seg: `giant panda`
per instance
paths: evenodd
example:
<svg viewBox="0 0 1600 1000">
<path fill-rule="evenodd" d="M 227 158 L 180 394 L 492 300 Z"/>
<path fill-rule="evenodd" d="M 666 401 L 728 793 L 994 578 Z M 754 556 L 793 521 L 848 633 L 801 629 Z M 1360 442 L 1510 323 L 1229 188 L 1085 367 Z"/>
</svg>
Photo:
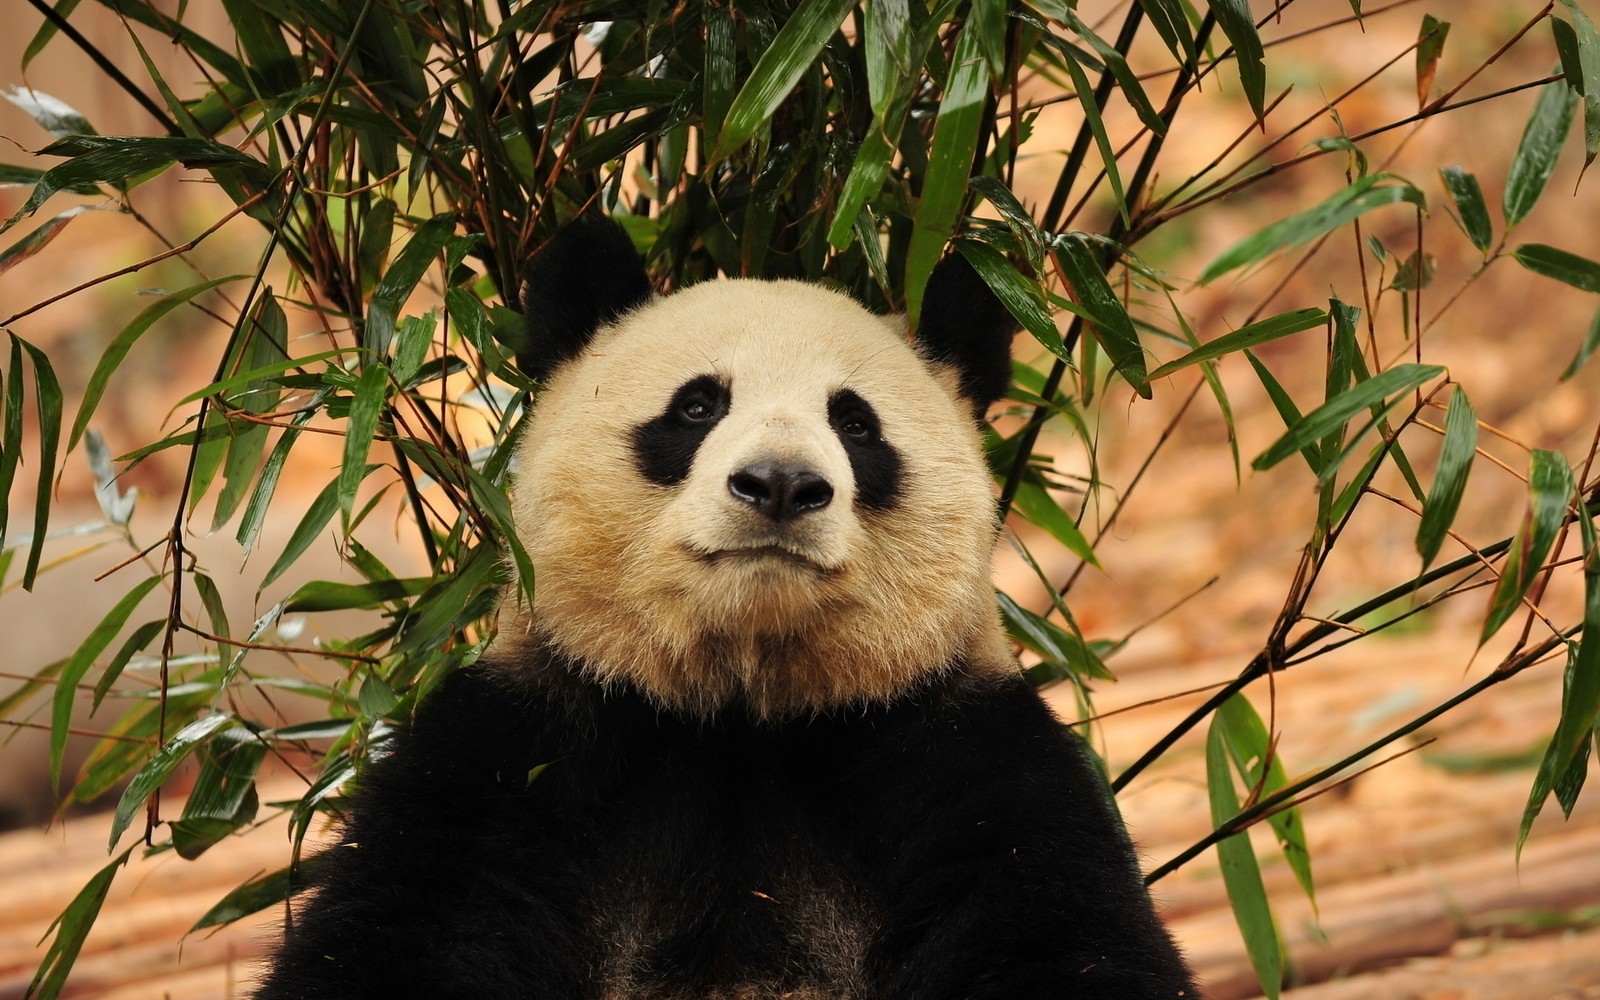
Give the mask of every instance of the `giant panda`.
<svg viewBox="0 0 1600 1000">
<path fill-rule="evenodd" d="M 262 1000 L 417 996 L 565 1000 L 978 1000 L 1179 998 L 1197 996 L 1190 974 L 1152 909 L 1135 857 L 1092 752 L 1056 719 L 1023 678 L 1004 638 L 988 576 L 998 525 L 977 420 L 1008 387 L 1011 317 L 958 255 L 932 273 L 916 338 L 832 289 L 794 281 L 718 280 L 657 298 L 625 230 L 604 217 L 569 223 L 531 261 L 522 299 L 531 332 L 520 365 L 543 383 L 520 449 L 513 515 L 537 578 L 531 608 L 507 597 L 496 638 L 478 662 L 449 676 L 364 776 L 337 841 L 308 867 L 312 883 L 255 995 Z"/>
</svg>

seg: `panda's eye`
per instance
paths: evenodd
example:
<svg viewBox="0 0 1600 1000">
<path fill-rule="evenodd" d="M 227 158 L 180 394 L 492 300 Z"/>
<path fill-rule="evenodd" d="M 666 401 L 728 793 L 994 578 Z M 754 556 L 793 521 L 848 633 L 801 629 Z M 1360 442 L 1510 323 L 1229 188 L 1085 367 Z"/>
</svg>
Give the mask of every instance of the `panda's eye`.
<svg viewBox="0 0 1600 1000">
<path fill-rule="evenodd" d="M 729 398 L 728 387 L 713 376 L 700 376 L 683 385 L 675 395 L 668 411 L 680 426 L 705 428 L 721 419 L 728 412 Z"/>
<path fill-rule="evenodd" d="M 851 414 L 838 422 L 837 427 L 841 434 L 853 441 L 862 444 L 870 444 L 874 437 L 874 430 L 872 424 L 863 414 Z"/>
<path fill-rule="evenodd" d="M 846 446 L 871 448 L 881 441 L 880 425 L 877 413 L 868 402 L 852 390 L 840 389 L 831 396 L 828 402 L 829 423 Z"/>
<path fill-rule="evenodd" d="M 694 398 L 684 401 L 680 408 L 679 413 L 685 420 L 696 423 L 703 422 L 714 418 L 717 411 L 711 402 L 702 398 Z"/>
</svg>

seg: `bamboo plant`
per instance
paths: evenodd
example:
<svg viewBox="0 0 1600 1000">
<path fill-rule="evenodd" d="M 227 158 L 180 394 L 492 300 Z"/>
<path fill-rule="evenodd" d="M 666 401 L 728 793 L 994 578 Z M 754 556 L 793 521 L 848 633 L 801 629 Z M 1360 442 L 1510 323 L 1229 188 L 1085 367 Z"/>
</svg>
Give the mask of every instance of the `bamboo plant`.
<svg viewBox="0 0 1600 1000">
<path fill-rule="evenodd" d="M 1484 489 L 1482 421 L 1429 331 L 1455 297 L 1492 272 L 1575 296 L 1600 291 L 1595 249 L 1516 240 L 1562 156 L 1591 162 L 1600 146 L 1600 36 L 1580 1 L 1510 4 L 1515 17 L 1472 19 L 1474 60 L 1449 62 L 1463 31 L 1411 4 L 1137 0 L 1092 5 L 1061 0 L 754 0 L 748 3 L 223 0 L 229 31 L 205 33 L 172 4 L 28 0 L 38 24 L 24 60 L 71 60 L 110 81 L 141 109 L 108 134 L 60 101 L 21 85 L 8 92 L 53 138 L 34 154 L 6 153 L 0 181 L 29 192 L 0 228 L 0 272 L 49 255 L 84 205 L 117 207 L 135 224 L 154 177 L 207 178 L 232 206 L 201 230 L 162 234 L 170 248 L 86 283 L 1 307 L 0 586 L 27 589 L 53 564 L 53 483 L 87 458 L 100 481 L 105 531 L 128 548 L 102 585 L 125 594 L 64 659 L 38 667 L 0 705 L 0 721 L 49 728 L 51 773 L 70 803 L 116 799 L 109 858 L 54 925 L 31 995 L 57 995 L 118 871 L 153 854 L 199 855 L 260 824 L 288 825 L 282 865 L 195 915 L 198 931 L 280 904 L 293 892 L 304 839 L 336 815 L 370 758 L 442 675 L 472 660 L 492 633 L 496 594 L 523 564 L 505 497 L 512 443 L 534 386 L 516 370 L 518 269 L 560 224 L 595 210 L 623 221 L 662 292 L 725 275 L 801 278 L 840 286 L 875 308 L 918 315 L 927 274 L 945 252 L 965 255 L 1037 346 L 1019 353 L 1014 391 L 987 428 L 999 506 L 1045 600 L 1000 595 L 1006 625 L 1036 683 L 1072 685 L 1087 717 L 1096 685 L 1115 674 L 1118 638 L 1087 633 L 1072 616 L 1072 589 L 1134 483 L 1103 481 L 1096 427 L 1163 393 L 1233 418 L 1221 365 L 1251 372 L 1281 418 L 1274 442 L 1212 471 L 1225 478 L 1301 463 L 1307 472 L 1303 553 L 1255 655 L 1174 730 L 1110 779 L 1120 792 L 1189 730 L 1206 726 L 1206 772 L 1215 832 L 1153 870 L 1154 880 L 1215 846 L 1247 950 L 1270 997 L 1287 974 L 1249 826 L 1266 823 L 1306 893 L 1314 887 L 1300 804 L 1431 720 L 1527 669 L 1566 670 L 1565 696 L 1524 810 L 1523 835 L 1551 794 L 1570 812 L 1586 776 L 1600 700 L 1600 552 L 1595 539 L 1596 453 L 1529 448 L 1515 497 L 1527 514 L 1509 538 L 1470 538 L 1453 529 L 1463 497 Z M 1292 778 L 1261 711 L 1274 677 L 1452 601 L 1489 592 L 1480 640 L 1520 629 L 1492 672 L 1330 765 Z M 183 387 L 170 433 L 112 457 L 96 429 L 126 367 L 175 317 L 199 310 L 218 328 L 209 381 Z M 260 551 L 248 570 L 270 603 L 242 629 L 189 549 L 194 532 L 231 531 L 243 555 L 259 549 L 277 486 L 313 436 L 335 434 L 341 458 L 279 551 Z M 105 280 L 177 258 L 193 268 L 192 283 L 162 292 L 104 338 L 81 399 L 64 400 L 54 358 L 29 333 L 62 300 L 105 295 Z M 1400 18 L 1418 28 L 1374 73 L 1294 121 L 1275 47 L 1301 34 L 1347 40 Z M 1357 511 L 1379 507 L 1414 537 L 1416 564 L 1346 608 L 1322 615 L 1319 580 Z M 1521 141 L 1409 177 L 1369 163 L 1368 146 L 1450 115 L 1526 115 Z M 1196 264 L 1187 250 L 1214 216 L 1263 196 L 1274 180 L 1334 164 L 1262 222 Z M 118 474 L 148 460 L 182 470 L 161 537 L 135 539 Z M 1192 106 L 1222 94 L 1231 143 L 1196 170 L 1168 143 Z M 1384 72 L 1416 84 L 1416 110 L 1346 129 L 1340 111 Z M 360 541 L 378 514 L 398 510 L 426 570 L 399 574 Z M 274 597 L 277 580 L 331 533 L 348 572 Z M 1320 392 L 1307 397 L 1268 346 L 1291 337 L 1324 345 Z M 278 631 L 289 617 L 354 611 L 363 625 L 317 646 L 298 646 Z M 106 734 L 77 775 L 61 768 L 71 720 L 89 702 Z M 1278 291 L 1332 256 L 1363 278 L 1290 303 Z M 1194 301 L 1223 287 L 1253 299 L 1232 328 L 1197 323 Z M 1471 247 L 1480 262 L 1450 291 L 1435 286 L 1430 246 Z M 258 261 L 245 274 L 213 275 L 206 253 L 222 227 Z M 256 776 L 280 760 L 307 778 L 297 800 L 262 803 Z M 120 67 L 79 28 L 117 17 L 140 58 Z M 1581 615 L 1552 618 L 1539 605 L 1553 578 L 1577 581 Z M 1600 341 L 1599 320 L 1564 335 L 1580 346 L 1562 378 L 1575 377 Z M 311 703 L 292 723 L 245 696 L 255 691 Z M 1394 251 L 1361 227 L 1398 218 L 1415 237 Z M 193 70 L 173 79 L 149 55 L 156 44 L 177 48 Z M 196 777 L 182 804 L 163 800 L 162 787 L 186 763 Z M 1060 448 L 1089 456 L 1086 482 L 1062 472 Z M 1499 207 L 1476 174 L 1506 171 Z"/>
</svg>

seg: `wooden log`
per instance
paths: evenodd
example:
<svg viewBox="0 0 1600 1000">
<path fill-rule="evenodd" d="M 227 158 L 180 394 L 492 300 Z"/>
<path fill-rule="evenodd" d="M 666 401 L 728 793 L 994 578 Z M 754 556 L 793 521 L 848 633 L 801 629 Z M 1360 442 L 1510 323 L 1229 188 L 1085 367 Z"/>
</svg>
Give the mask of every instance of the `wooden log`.
<svg viewBox="0 0 1600 1000">
<path fill-rule="evenodd" d="M 1579 933 L 1564 933 L 1526 941 L 1487 939 L 1469 942 L 1445 955 L 1415 959 L 1395 968 L 1353 978 L 1283 992 L 1282 1000 L 1507 1000 L 1511 998 L 1556 998 L 1570 1000 L 1600 997 L 1600 929 Z"/>
<path fill-rule="evenodd" d="M 1274 903 L 1298 982 L 1316 983 L 1413 957 L 1447 952 L 1458 939 L 1495 932 L 1507 916 L 1534 911 L 1565 912 L 1600 901 L 1600 826 L 1546 836 L 1527 846 L 1518 870 L 1497 857 L 1468 856 L 1343 885 L 1319 893 L 1320 921 L 1303 898 L 1280 898 Z M 1200 975 L 1211 1000 L 1241 1000 L 1259 994 L 1259 985 L 1245 955 L 1231 913 L 1217 910 L 1173 922 L 1174 932 Z"/>
</svg>

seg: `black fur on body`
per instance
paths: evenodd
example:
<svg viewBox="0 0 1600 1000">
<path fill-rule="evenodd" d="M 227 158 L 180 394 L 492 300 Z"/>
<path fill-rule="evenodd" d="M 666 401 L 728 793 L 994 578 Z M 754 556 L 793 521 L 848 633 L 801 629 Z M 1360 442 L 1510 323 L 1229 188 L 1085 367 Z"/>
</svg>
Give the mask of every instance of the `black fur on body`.
<svg viewBox="0 0 1600 1000">
<path fill-rule="evenodd" d="M 891 704 L 758 724 L 736 710 L 703 720 L 659 710 L 631 691 L 603 690 L 556 657 L 541 652 L 537 664 L 479 664 L 452 675 L 366 776 L 342 838 L 313 864 L 316 898 L 299 912 L 258 998 L 523 997 L 545 1000 L 770 1000 L 800 998 L 1137 1000 L 1197 996 L 1180 958 L 1151 909 L 1133 852 L 1092 755 L 1022 681 L 975 676 L 959 663 Z"/>
</svg>

